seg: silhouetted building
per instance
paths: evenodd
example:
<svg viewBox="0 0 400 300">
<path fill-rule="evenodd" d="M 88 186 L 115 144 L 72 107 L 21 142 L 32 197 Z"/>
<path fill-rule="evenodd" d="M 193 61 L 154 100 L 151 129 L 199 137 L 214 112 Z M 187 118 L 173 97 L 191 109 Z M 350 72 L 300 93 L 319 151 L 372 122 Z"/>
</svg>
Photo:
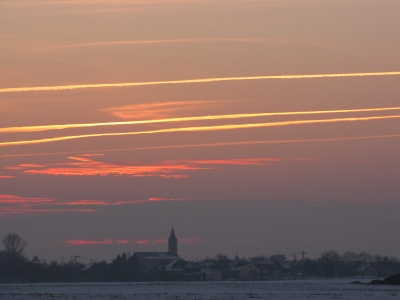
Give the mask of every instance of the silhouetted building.
<svg viewBox="0 0 400 300">
<path fill-rule="evenodd" d="M 159 265 L 166 265 L 176 261 L 182 261 L 182 259 L 177 253 L 177 244 L 178 240 L 175 235 L 174 229 L 172 228 L 170 235 L 168 239 L 168 252 L 135 252 L 136 257 L 137 255 L 139 265 L 144 267 L 149 270 L 155 268 Z"/>
<path fill-rule="evenodd" d="M 240 280 L 258 280 L 260 277 L 260 269 L 253 264 L 251 263 L 244 263 L 246 264 L 241 264 L 230 270 L 230 272 L 231 276 Z"/>
<path fill-rule="evenodd" d="M 178 256 L 177 246 L 178 240 L 175 235 L 174 229 L 172 228 L 169 239 L 168 240 L 168 253 L 170 253 L 172 255 Z"/>
</svg>

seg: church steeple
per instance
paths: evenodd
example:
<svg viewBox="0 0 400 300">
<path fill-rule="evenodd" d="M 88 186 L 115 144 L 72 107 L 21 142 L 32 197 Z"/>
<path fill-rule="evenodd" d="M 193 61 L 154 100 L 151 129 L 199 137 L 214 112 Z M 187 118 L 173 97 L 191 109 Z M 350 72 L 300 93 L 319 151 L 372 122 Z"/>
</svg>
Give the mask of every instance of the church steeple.
<svg viewBox="0 0 400 300">
<path fill-rule="evenodd" d="M 172 228 L 169 239 L 168 240 L 168 253 L 170 253 L 172 255 L 178 256 L 177 249 L 177 245 L 178 239 L 176 237 L 173 226 Z"/>
</svg>

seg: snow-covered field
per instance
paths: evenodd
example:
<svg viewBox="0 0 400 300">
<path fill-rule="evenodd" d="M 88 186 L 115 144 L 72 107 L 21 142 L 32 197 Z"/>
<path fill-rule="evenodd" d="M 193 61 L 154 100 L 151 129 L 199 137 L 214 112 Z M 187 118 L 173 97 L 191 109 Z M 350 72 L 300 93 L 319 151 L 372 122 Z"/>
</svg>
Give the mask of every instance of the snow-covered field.
<svg viewBox="0 0 400 300">
<path fill-rule="evenodd" d="M 67 299 L 72 300 L 147 299 L 200 299 L 204 300 L 217 299 L 369 299 L 373 300 L 400 299 L 400 286 L 377 286 L 350 284 L 351 280 L 298 280 L 294 281 L 241 282 L 196 282 L 188 283 L 184 282 L 174 283 L 92 283 L 66 284 L 6 284 L 0 285 L 0 299 L 25 300 L 42 300 L 46 299 L 61 300 Z"/>
</svg>

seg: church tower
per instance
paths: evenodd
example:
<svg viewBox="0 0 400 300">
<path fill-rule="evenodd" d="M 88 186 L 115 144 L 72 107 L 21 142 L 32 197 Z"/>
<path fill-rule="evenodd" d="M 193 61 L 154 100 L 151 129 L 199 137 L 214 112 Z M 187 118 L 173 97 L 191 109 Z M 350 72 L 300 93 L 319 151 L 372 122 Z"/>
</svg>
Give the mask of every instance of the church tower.
<svg viewBox="0 0 400 300">
<path fill-rule="evenodd" d="M 168 253 L 175 256 L 178 256 L 177 248 L 177 244 L 178 240 L 175 235 L 174 229 L 172 228 L 169 239 L 168 240 Z"/>
</svg>

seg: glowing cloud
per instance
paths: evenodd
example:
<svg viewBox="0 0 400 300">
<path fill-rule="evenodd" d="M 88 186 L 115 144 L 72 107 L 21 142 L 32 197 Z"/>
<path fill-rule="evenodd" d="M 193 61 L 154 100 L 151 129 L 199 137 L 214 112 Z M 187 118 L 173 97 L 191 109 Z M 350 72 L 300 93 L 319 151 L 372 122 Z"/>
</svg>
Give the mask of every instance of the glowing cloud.
<svg viewBox="0 0 400 300">
<path fill-rule="evenodd" d="M 121 161 L 122 162 L 104 162 L 87 159 L 81 159 L 78 157 L 69 157 L 73 162 L 51 164 L 42 168 L 32 168 L 24 167 L 23 172 L 28 174 L 37 175 L 51 175 L 56 176 L 60 175 L 69 176 L 88 176 L 125 175 L 139 177 L 155 177 L 153 176 L 168 178 L 188 178 L 188 174 L 175 174 L 189 171 L 198 170 L 208 170 L 213 168 L 218 165 L 237 165 L 241 166 L 245 165 L 260 166 L 264 166 L 269 164 L 283 161 L 283 158 L 251 158 L 235 159 L 213 160 L 168 160 L 155 163 L 145 163 Z M 68 203 L 72 205 L 113 205 L 110 203 L 88 200 L 83 201 L 77 201 Z M 166 201 L 166 199 L 160 198 L 149 198 L 149 201 Z M 180 200 L 178 199 L 168 199 L 171 200 Z"/>
<path fill-rule="evenodd" d="M 60 242 L 64 244 L 70 246 L 76 246 L 99 245 L 125 244 L 148 245 L 166 244 L 168 240 L 164 239 L 156 239 L 154 240 L 147 238 L 132 240 L 124 238 L 125 239 L 103 239 L 105 240 L 92 239 L 90 240 L 82 238 L 78 238 L 80 239 L 64 240 Z M 187 238 L 180 238 L 178 243 L 184 244 L 188 244 L 190 245 L 199 243 L 204 239 L 193 237 Z"/>
<path fill-rule="evenodd" d="M 83 160 L 75 157 L 68 157 L 71 159 L 77 161 L 63 164 L 54 164 L 42 169 L 29 169 L 24 171 L 25 173 L 32 174 L 53 175 L 76 176 L 93 176 L 122 175 L 126 175 L 139 177 L 150 176 L 171 176 L 171 173 L 181 172 L 184 171 L 206 169 L 196 165 L 183 162 L 163 162 L 156 164 L 144 164 L 124 162 L 117 163 L 103 162 L 86 159 Z M 177 174 L 181 176 L 185 174 Z M 176 175 L 172 174 L 174 178 Z"/>
<path fill-rule="evenodd" d="M 348 73 L 326 74 L 293 75 L 273 75 L 259 76 L 237 77 L 225 77 L 215 78 L 193 79 L 177 80 L 165 81 L 140 82 L 122 83 L 115 83 L 93 84 L 71 85 L 54 86 L 32 87 L 8 88 L 4 88 L 0 89 L 0 93 L 26 92 L 41 91 L 57 91 L 81 89 L 98 88 L 135 87 L 140 86 L 161 85 L 182 84 L 205 83 L 215 82 L 232 81 L 264 80 L 279 79 L 301 79 L 324 78 L 354 77 L 385 76 L 391 76 L 400 75 L 400 71 L 396 71 L 392 72 L 380 72 L 358 73 Z"/>
<path fill-rule="evenodd" d="M 28 198 L 14 195 L 10 195 L 0 194 L 0 203 L 45 203 L 50 203 L 54 202 L 54 199 L 52 198 Z"/>
<path fill-rule="evenodd" d="M 13 195 L 0 194 L 0 215 L 33 213 L 72 213 L 70 212 L 79 213 L 93 213 L 105 207 L 127 205 L 137 205 L 155 202 L 169 201 L 205 201 L 201 199 L 178 199 L 156 198 L 151 198 L 143 200 L 131 200 L 110 202 L 98 200 L 83 200 L 63 201 L 52 198 L 32 198 Z"/>
<path fill-rule="evenodd" d="M 362 117 L 334 118 L 336 119 L 322 119 L 306 120 L 284 121 L 278 122 L 258 123 L 236 124 L 220 125 L 208 126 L 186 127 L 171 128 L 145 131 L 123 132 L 110 133 L 90 134 L 81 135 L 65 136 L 33 140 L 5 142 L 0 143 L 0 146 L 11 146 L 35 144 L 45 143 L 78 139 L 96 137 L 119 136 L 134 135 L 181 132 L 195 132 L 214 131 L 225 130 L 244 129 L 268 127 L 286 126 L 295 125 L 326 123 L 346 122 L 365 121 L 392 119 L 396 119 L 400 118 L 400 115 L 392 115 L 388 116 Z"/>
<path fill-rule="evenodd" d="M 167 116 L 175 115 L 182 112 L 196 111 L 200 108 L 209 107 L 228 103 L 221 101 L 174 101 L 172 102 L 165 102 L 145 103 L 101 109 L 100 111 L 110 112 L 114 116 L 123 119 L 144 119 L 143 121 L 138 123 L 139 124 L 156 123 L 163 122 L 164 119 L 167 122 L 178 122 L 180 118 L 172 118 L 166 119 Z M 189 121 L 183 118 L 182 121 Z M 128 121 L 128 125 L 130 125 Z"/>
<path fill-rule="evenodd" d="M 52 198 L 33 198 L 11 195 L 0 194 L 0 215 L 16 214 L 31 213 L 55 213 L 78 212 L 93 212 L 93 209 L 83 208 L 66 208 L 60 207 L 61 203 Z"/>
<path fill-rule="evenodd" d="M 78 239 L 74 240 L 65 240 L 61 242 L 63 243 L 72 246 L 76 246 L 93 245 L 109 245 L 113 244 L 113 240 L 109 239 L 102 240 L 89 240 L 81 239 Z"/>
</svg>

